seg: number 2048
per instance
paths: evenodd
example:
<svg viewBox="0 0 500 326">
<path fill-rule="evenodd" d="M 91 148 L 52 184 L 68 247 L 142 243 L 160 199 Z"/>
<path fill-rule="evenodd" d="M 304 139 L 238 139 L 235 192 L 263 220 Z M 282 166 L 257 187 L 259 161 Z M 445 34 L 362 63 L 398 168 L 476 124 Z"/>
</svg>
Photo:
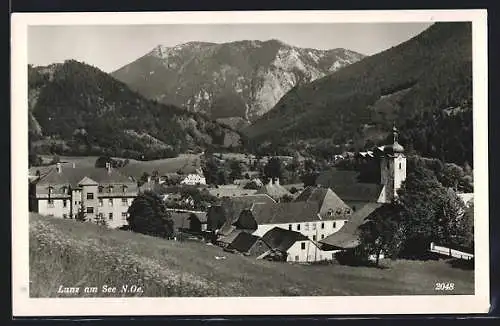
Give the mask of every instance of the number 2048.
<svg viewBox="0 0 500 326">
<path fill-rule="evenodd" d="M 455 286 L 454 283 L 448 282 L 444 283 L 435 283 L 435 290 L 438 291 L 453 291 Z"/>
</svg>

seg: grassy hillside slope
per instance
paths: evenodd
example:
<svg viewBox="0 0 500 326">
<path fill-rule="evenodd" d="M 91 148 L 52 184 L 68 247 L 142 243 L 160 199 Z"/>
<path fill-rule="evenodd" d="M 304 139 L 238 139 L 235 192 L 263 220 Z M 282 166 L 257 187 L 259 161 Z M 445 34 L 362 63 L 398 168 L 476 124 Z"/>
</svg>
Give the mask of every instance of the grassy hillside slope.
<svg viewBox="0 0 500 326">
<path fill-rule="evenodd" d="M 403 261 L 387 262 L 388 269 L 334 265 L 296 265 L 263 261 L 224 252 L 220 248 L 196 242 L 174 242 L 124 231 L 107 229 L 91 224 L 30 214 L 30 296 L 35 297 L 56 297 L 59 286 L 92 286 L 134 284 L 144 288 L 143 296 L 151 297 L 164 296 L 283 296 L 306 295 L 381 295 L 404 294 L 442 294 L 434 292 L 435 282 L 442 280 L 455 282 L 454 294 L 472 294 L 474 287 L 473 272 L 454 268 L 443 261 L 417 262 Z M 224 260 L 217 260 L 215 256 L 226 256 Z"/>
</svg>

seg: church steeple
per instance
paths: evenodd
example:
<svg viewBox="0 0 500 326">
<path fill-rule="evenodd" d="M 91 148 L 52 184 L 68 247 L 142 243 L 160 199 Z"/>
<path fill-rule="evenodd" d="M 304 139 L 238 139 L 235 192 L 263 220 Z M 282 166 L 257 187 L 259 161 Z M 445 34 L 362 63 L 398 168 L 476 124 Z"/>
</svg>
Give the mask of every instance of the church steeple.
<svg viewBox="0 0 500 326">
<path fill-rule="evenodd" d="M 380 161 L 381 175 L 381 185 L 383 185 L 383 189 L 380 197 L 378 201 L 384 203 L 390 203 L 394 197 L 397 197 L 397 191 L 405 180 L 406 178 L 406 159 L 403 146 L 398 143 L 399 132 L 394 123 L 392 130 L 393 136 L 393 143 L 384 146 L 383 154 Z"/>
</svg>

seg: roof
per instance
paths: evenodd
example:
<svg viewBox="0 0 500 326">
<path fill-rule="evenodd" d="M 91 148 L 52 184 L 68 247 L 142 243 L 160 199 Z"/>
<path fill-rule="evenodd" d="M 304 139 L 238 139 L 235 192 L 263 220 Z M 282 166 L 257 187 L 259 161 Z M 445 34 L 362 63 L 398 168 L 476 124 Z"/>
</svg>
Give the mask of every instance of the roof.
<svg viewBox="0 0 500 326">
<path fill-rule="evenodd" d="M 361 209 L 357 211 L 352 215 L 351 219 L 346 222 L 339 231 L 336 232 L 319 241 L 323 249 L 348 249 L 356 247 L 359 245 L 359 227 L 366 222 L 366 220 L 372 213 L 383 205 L 379 203 L 369 203 Z"/>
<path fill-rule="evenodd" d="M 240 252 L 248 252 L 255 243 L 260 239 L 259 237 L 246 232 L 239 232 L 232 242 L 230 243 L 229 248 L 238 250 Z"/>
<path fill-rule="evenodd" d="M 238 229 L 234 229 L 222 236 L 218 239 L 218 241 L 223 242 L 229 244 L 233 242 L 240 233 L 246 233 L 250 234 L 253 230 L 248 230 Z"/>
<path fill-rule="evenodd" d="M 272 184 L 267 184 L 263 185 L 260 189 L 257 190 L 256 194 L 265 194 L 269 195 L 272 199 L 278 200 L 286 195 L 292 196 L 291 195 L 291 193 L 282 186 L 281 185 L 276 183 Z"/>
<path fill-rule="evenodd" d="M 110 171 L 104 168 L 100 168 L 84 166 L 78 167 L 70 167 L 62 168 L 59 174 L 55 168 L 52 169 L 36 183 L 39 185 L 62 185 L 67 184 L 77 188 L 81 181 L 93 181 L 102 184 L 136 184 L 125 176 L 120 173 L 115 169 L 110 169 Z M 90 180 L 85 180 L 86 178 Z"/>
<path fill-rule="evenodd" d="M 98 182 L 95 181 L 86 176 L 82 179 L 82 180 L 78 182 L 78 185 L 98 185 Z"/>
<path fill-rule="evenodd" d="M 258 190 L 250 189 L 246 189 L 239 187 L 235 185 L 230 185 L 232 186 L 220 186 L 217 188 L 210 188 L 208 189 L 209 193 L 213 196 L 220 197 L 241 197 L 243 196 L 255 194 Z"/>
<path fill-rule="evenodd" d="M 255 219 L 258 225 L 267 224 L 281 224 L 295 222 L 317 221 L 321 219 L 318 214 L 318 202 L 289 202 L 287 203 L 280 203 L 273 205 L 266 204 L 262 205 L 255 205 L 252 211 Z"/>
<path fill-rule="evenodd" d="M 329 188 L 321 187 L 317 186 L 317 187 L 309 186 L 302 192 L 299 195 L 294 201 L 297 202 L 315 202 L 319 204 L 318 208 L 318 212 L 322 214 L 324 213 L 319 210 L 322 208 L 330 210 L 336 211 L 340 209 L 343 213 L 341 217 L 345 214 L 347 208 L 350 212 L 351 209 L 338 195 Z"/>
<path fill-rule="evenodd" d="M 287 251 L 295 242 L 299 241 L 310 240 L 301 233 L 276 227 L 263 234 L 262 238 L 263 242 L 267 244 L 270 248 L 274 249 L 278 249 L 282 251 Z"/>
<path fill-rule="evenodd" d="M 377 202 L 383 187 L 381 184 L 359 182 L 358 179 L 360 173 L 358 171 L 346 170 L 342 170 L 335 168 L 331 168 L 331 169 L 320 174 L 316 180 L 316 184 L 326 187 L 331 188 L 344 202 L 349 201 Z"/>
<path fill-rule="evenodd" d="M 188 228 L 190 224 L 189 222 L 189 218 L 190 214 L 185 212 L 171 212 L 172 219 L 174 223 L 174 229 L 176 230 L 180 228 Z"/>
</svg>

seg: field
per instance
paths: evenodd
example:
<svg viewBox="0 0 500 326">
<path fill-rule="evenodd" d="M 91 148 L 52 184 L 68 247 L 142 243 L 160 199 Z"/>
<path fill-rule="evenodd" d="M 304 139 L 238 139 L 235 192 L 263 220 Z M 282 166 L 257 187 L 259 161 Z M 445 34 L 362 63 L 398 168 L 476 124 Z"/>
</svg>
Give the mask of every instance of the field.
<svg viewBox="0 0 500 326">
<path fill-rule="evenodd" d="M 162 174 L 169 173 L 175 173 L 180 170 L 185 173 L 193 172 L 195 168 L 200 166 L 200 159 L 199 155 L 193 154 L 180 154 L 179 157 L 147 161 L 139 161 L 132 159 L 129 160 L 129 164 L 119 170 L 125 175 L 139 177 L 145 172 L 151 174 L 155 169 Z M 79 157 L 65 156 L 61 156 L 60 160 L 63 166 L 72 166 L 73 162 L 77 166 L 94 166 L 98 156 L 85 156 Z M 42 175 L 52 166 L 45 166 L 41 167 L 34 167 L 30 168 L 30 173 L 34 175 L 38 169 Z M 44 163 L 50 163 L 52 156 L 42 156 Z"/>
<path fill-rule="evenodd" d="M 450 294 L 472 294 L 474 290 L 474 280 L 473 271 L 454 268 L 446 261 L 383 261 L 387 268 L 359 267 L 344 266 L 336 264 L 322 265 L 300 265 L 262 261 L 254 258 L 224 252 L 220 248 L 197 242 L 177 242 L 141 235 L 126 231 L 112 230 L 91 224 L 30 214 L 30 296 L 35 297 L 56 297 L 59 286 L 74 287 L 113 285 L 119 287 L 123 284 L 142 286 L 142 296 L 283 296 L 310 295 L 379 295 L 442 294 L 434 291 L 435 282 L 454 282 L 456 288 Z M 109 294 L 96 293 L 91 296 L 100 296 Z M 128 293 L 120 295 L 135 295 Z"/>
</svg>

